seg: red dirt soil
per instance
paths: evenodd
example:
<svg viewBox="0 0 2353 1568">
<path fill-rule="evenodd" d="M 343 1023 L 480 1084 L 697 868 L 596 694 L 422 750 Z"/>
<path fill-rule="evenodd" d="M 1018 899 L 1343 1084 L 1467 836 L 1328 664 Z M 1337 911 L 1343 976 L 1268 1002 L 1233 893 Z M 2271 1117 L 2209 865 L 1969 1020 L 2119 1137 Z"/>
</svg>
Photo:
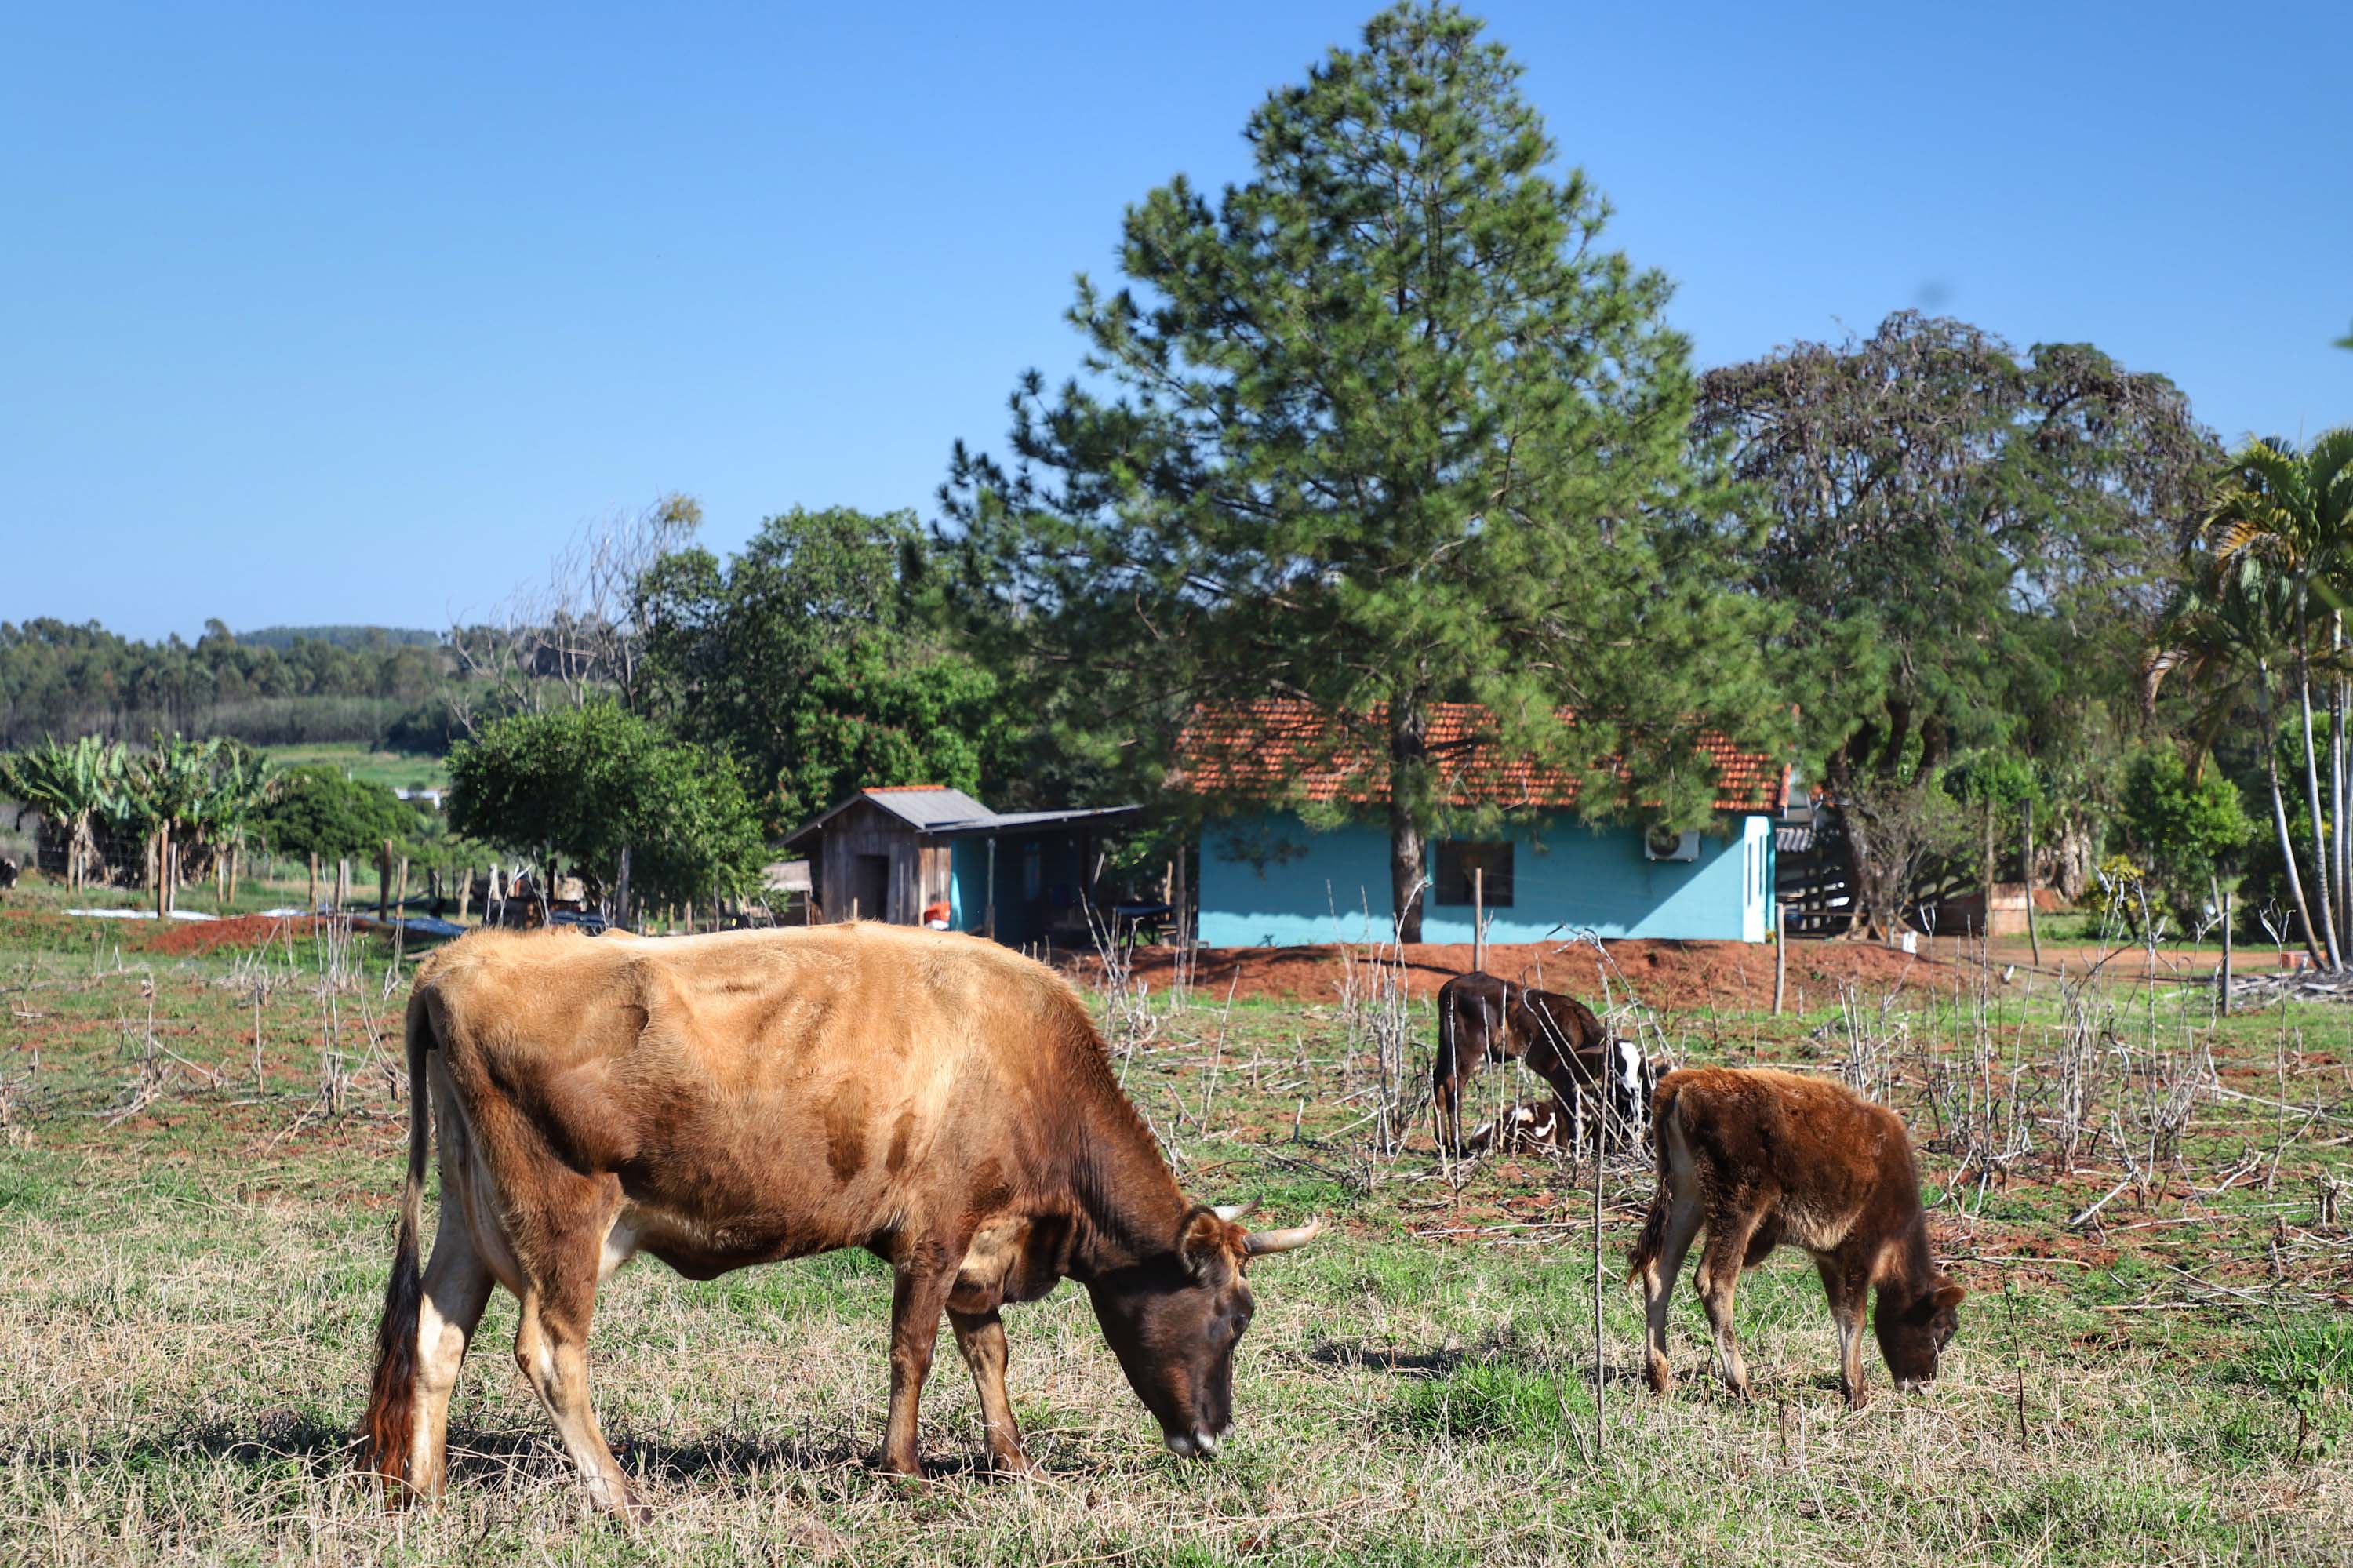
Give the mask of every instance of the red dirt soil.
<svg viewBox="0 0 2353 1568">
<path fill-rule="evenodd" d="M 1609 971 L 1605 993 L 1615 1001 L 1631 994 L 1649 1006 L 1672 1012 L 1713 1007 L 1765 1009 L 1771 1001 L 1775 952 L 1771 945 L 1718 941 L 1623 940 L 1605 943 Z M 1816 1003 L 1846 983 L 1874 998 L 1894 989 L 1945 990 L 1973 981 L 1977 969 L 1869 943 L 1810 941 L 1792 944 L 1787 969 L 1792 1006 L 1801 987 Z M 1194 985 L 1202 995 L 1324 1001 L 1336 1001 L 1347 967 L 1340 946 L 1203 948 L 1198 956 Z M 1604 997 L 1603 959 L 1592 945 L 1491 944 L 1485 959 L 1488 972 L 1595 1001 Z M 1472 968 L 1469 944 L 1412 944 L 1402 948 L 1406 988 L 1416 998 L 1431 996 L 1447 980 Z M 1134 954 L 1134 974 L 1156 991 L 1169 984 L 1175 954 L 1169 948 L 1145 948 Z M 1099 961 L 1083 958 L 1072 966 L 1080 979 L 1098 977 Z M 1359 964 L 1371 956 L 1368 948 L 1347 950 Z M 1384 948 L 1385 960 L 1399 950 Z"/>
<path fill-rule="evenodd" d="M 321 923 L 315 916 L 277 916 L 249 915 L 200 922 L 164 922 L 160 928 L 150 928 L 142 945 L 146 949 L 176 957 L 198 956 L 230 948 L 246 949 L 313 934 Z"/>
</svg>

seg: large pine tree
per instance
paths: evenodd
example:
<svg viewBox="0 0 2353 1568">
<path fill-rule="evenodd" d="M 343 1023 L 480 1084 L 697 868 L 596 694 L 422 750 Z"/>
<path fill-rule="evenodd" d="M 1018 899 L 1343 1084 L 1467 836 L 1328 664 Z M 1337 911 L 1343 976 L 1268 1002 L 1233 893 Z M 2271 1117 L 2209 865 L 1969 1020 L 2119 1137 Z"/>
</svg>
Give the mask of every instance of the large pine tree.
<svg viewBox="0 0 2353 1568">
<path fill-rule="evenodd" d="M 1585 775 L 1588 815 L 1630 812 L 1673 828 L 1706 820 L 1714 789 L 1692 747 L 1701 727 L 1755 728 L 1774 708 L 1751 657 L 1750 605 L 1726 599 L 1715 531 L 1695 525 L 1720 500 L 1692 473 L 1685 441 L 1694 390 L 1684 341 L 1659 319 L 1669 285 L 1599 243 L 1608 208 L 1580 173 L 1553 174 L 1556 150 L 1517 88 L 1519 66 L 1455 7 L 1405 4 L 1371 20 L 1356 50 L 1335 50 L 1303 85 L 1274 92 L 1247 124 L 1256 174 L 1213 203 L 1181 175 L 1127 211 L 1118 259 L 1130 284 L 1107 293 L 1082 277 L 1070 318 L 1089 343 L 1082 374 L 1050 395 L 1034 371 L 1014 394 L 1010 464 L 958 450 L 944 498 L 965 599 L 1072 745 L 1163 764 L 1192 705 L 1279 697 L 1313 705 L 1330 749 L 1385 758 L 1393 889 L 1403 936 L 1419 939 L 1425 836 L 1458 821 L 1427 734 L 1433 703 L 1476 701 L 1496 715 L 1496 741 Z"/>
</svg>

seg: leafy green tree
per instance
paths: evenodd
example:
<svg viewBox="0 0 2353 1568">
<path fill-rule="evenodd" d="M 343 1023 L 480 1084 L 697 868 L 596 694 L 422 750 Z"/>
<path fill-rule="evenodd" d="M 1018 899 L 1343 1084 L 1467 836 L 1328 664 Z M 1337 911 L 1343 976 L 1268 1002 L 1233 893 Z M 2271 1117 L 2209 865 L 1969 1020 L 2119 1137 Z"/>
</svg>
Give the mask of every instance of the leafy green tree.
<svg viewBox="0 0 2353 1568">
<path fill-rule="evenodd" d="M 2088 344 L 2045 344 L 2022 356 L 1996 336 L 1959 322 L 1900 313 L 1862 341 L 1800 344 L 1704 376 L 1696 426 L 1704 437 L 1725 440 L 1767 524 L 1748 572 L 1750 590 L 1782 611 L 1778 664 L 1802 712 L 1808 757 L 1838 799 L 1903 790 L 1965 749 L 1991 747 L 2054 760 L 2073 758 L 2135 705 L 2142 655 L 2176 582 L 2176 541 L 2199 517 L 2217 449 L 2170 381 L 2126 369 Z M 1877 853 L 1866 822 L 1847 822 L 1859 872 Z"/>
<path fill-rule="evenodd" d="M 382 783 L 346 778 L 342 769 L 323 763 L 287 770 L 277 796 L 256 813 L 256 828 L 275 853 L 294 856 L 318 855 L 323 863 L 347 858 L 364 862 L 375 856 L 385 839 L 401 840 L 416 832 L 418 814 Z"/>
<path fill-rule="evenodd" d="M 1589 814 L 1638 813 L 1672 828 L 1709 820 L 1714 781 L 1693 760 L 1696 734 L 1714 726 L 1769 742 L 1780 711 L 1756 670 L 1750 614 L 1722 593 L 1712 538 L 1683 524 L 1724 502 L 1692 472 L 1684 440 L 1694 389 L 1684 341 L 1661 321 L 1668 283 L 1600 243 L 1609 209 L 1580 172 L 1553 173 L 1556 148 L 1517 87 L 1520 67 L 1453 5 L 1403 4 L 1375 16 L 1356 50 L 1334 50 L 1303 84 L 1277 90 L 1248 120 L 1253 177 L 1212 200 L 1181 175 L 1126 212 L 1118 256 L 1130 285 L 1108 293 L 1082 277 L 1069 318 L 1086 341 L 1082 375 L 1050 396 L 1034 371 L 1014 393 L 1010 465 L 957 448 L 944 497 L 957 602 L 1022 709 L 1105 774 L 1152 779 L 1169 762 L 1194 704 L 1276 696 L 1307 704 L 1323 721 L 1324 746 L 1302 751 L 1303 772 L 1343 750 L 1383 762 L 1394 906 L 1406 938 L 1419 936 L 1425 836 L 1449 820 L 1448 758 L 1429 744 L 1432 705 L 1455 699 L 1484 705 L 1502 744 L 1582 775 Z"/>
<path fill-rule="evenodd" d="M 733 764 L 723 754 L 674 740 L 654 725 L 604 698 L 582 705 L 500 719 L 452 752 L 448 809 L 452 827 L 464 834 L 543 860 L 558 856 L 606 888 L 615 886 L 627 851 L 633 891 L 645 897 L 682 899 L 743 894 L 756 879 L 765 852 L 755 815 Z"/>
<path fill-rule="evenodd" d="M 2129 765 L 2122 797 L 2121 822 L 2131 853 L 2147 872 L 2179 919 L 2195 925 L 2194 913 L 2206 897 L 2222 858 L 2246 846 L 2256 836 L 2256 825 L 2246 813 L 2235 783 L 2213 771 L 2194 777 L 2177 749 L 2163 745 L 2142 751 Z"/>
<path fill-rule="evenodd" d="M 763 791 L 758 804 L 771 831 L 794 827 L 859 787 L 923 782 L 977 790 L 988 783 L 1014 733 L 993 677 L 948 644 L 933 625 L 923 569 L 925 541 L 911 514 L 871 514 L 839 508 L 772 516 L 741 554 L 724 563 L 702 548 L 669 554 L 639 579 L 638 615 L 646 630 L 646 687 L 651 705 L 672 715 L 681 734 L 735 756 Z"/>
</svg>

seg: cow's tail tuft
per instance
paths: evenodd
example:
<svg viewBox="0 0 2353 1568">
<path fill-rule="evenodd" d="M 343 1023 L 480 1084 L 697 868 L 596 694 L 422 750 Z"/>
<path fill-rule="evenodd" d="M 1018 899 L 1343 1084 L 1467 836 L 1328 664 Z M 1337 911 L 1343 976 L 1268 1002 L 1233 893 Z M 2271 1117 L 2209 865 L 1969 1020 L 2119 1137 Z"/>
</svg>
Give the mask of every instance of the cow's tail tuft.
<svg viewBox="0 0 2353 1568">
<path fill-rule="evenodd" d="M 379 1327 L 374 1377 L 361 1436 L 360 1469 L 379 1478 L 388 1505 L 397 1506 L 407 1495 L 413 1436 L 422 1287 L 418 1254 L 424 1175 L 430 1134 L 430 1097 L 426 1054 L 433 1044 L 430 1021 L 422 990 L 411 995 L 406 1019 L 406 1052 L 410 1099 L 410 1134 L 408 1160 L 395 1253 Z"/>
<path fill-rule="evenodd" d="M 1672 1202 L 1663 1128 L 1666 1118 L 1673 1113 L 1678 1087 L 1663 1085 L 1655 1091 L 1649 1133 L 1651 1144 L 1656 1175 L 1654 1192 L 1640 1234 L 1630 1256 L 1629 1284 L 1639 1285 L 1663 1248 Z"/>
</svg>

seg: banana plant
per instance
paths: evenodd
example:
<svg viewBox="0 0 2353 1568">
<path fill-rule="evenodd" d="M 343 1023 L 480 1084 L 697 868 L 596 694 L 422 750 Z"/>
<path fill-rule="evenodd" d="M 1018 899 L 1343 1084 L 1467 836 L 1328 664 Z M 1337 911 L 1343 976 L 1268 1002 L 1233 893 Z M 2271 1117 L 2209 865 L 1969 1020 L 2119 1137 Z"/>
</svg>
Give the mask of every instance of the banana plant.
<svg viewBox="0 0 2353 1568">
<path fill-rule="evenodd" d="M 92 867 L 102 873 L 105 866 L 96 841 L 96 828 L 120 799 L 127 770 L 125 755 L 119 744 L 87 735 L 66 746 L 47 738 L 39 746 L 0 757 L 0 791 L 20 803 L 19 821 L 26 811 L 37 815 L 64 849 L 68 885 L 77 889 L 86 885 Z"/>
</svg>

